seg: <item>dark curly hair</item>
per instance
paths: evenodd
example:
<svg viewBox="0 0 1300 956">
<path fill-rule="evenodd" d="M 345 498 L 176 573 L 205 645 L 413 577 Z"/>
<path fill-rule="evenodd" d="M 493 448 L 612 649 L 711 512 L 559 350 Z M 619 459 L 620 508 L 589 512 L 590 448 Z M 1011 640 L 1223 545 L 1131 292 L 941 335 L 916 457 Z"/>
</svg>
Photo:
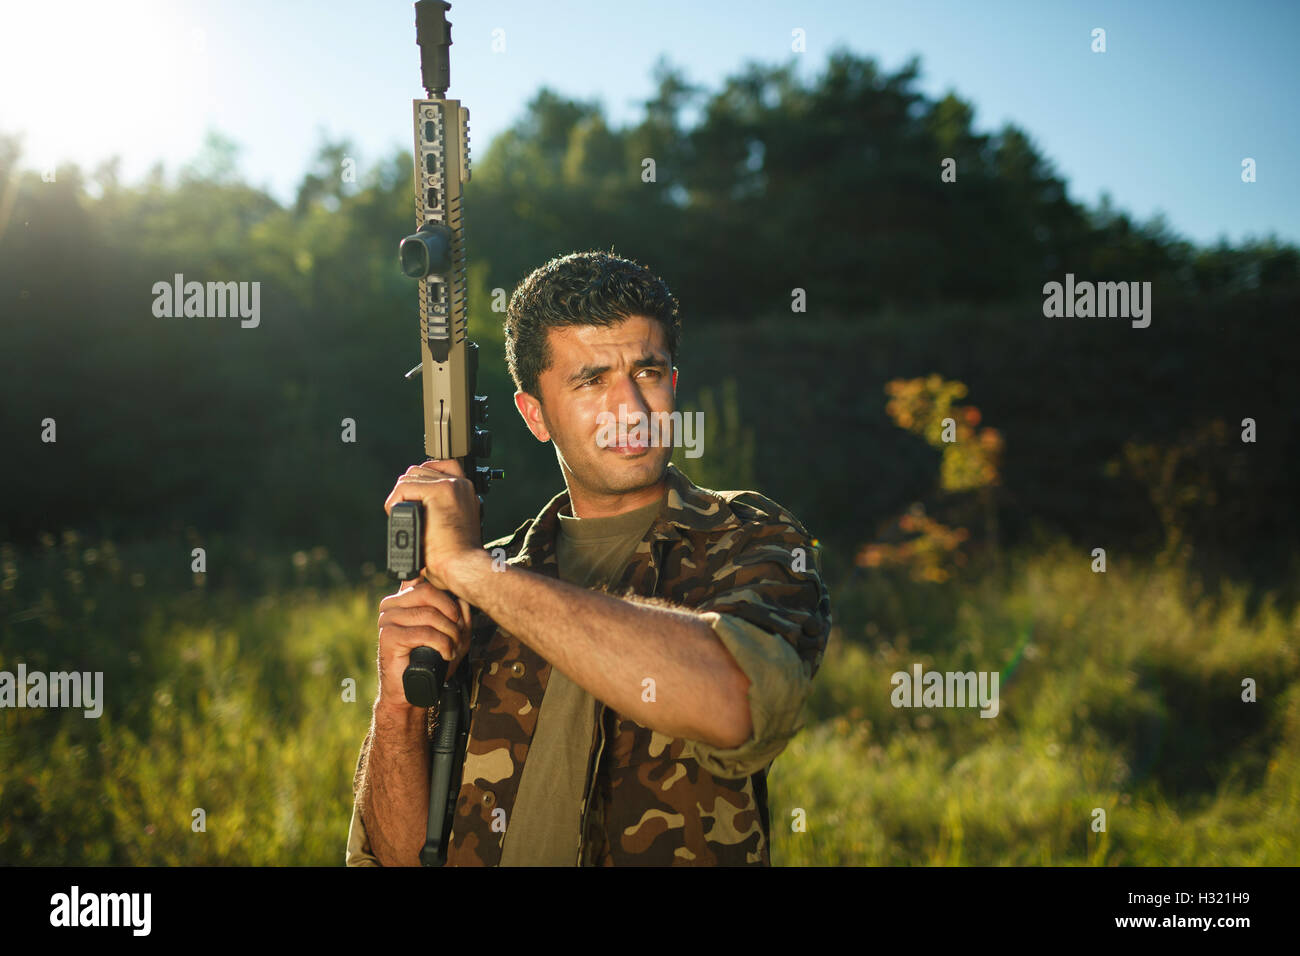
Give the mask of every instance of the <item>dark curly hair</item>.
<svg viewBox="0 0 1300 956">
<path fill-rule="evenodd" d="M 671 359 L 675 365 L 681 331 L 678 303 L 663 280 L 633 260 L 598 251 L 584 251 L 553 258 L 526 277 L 511 295 L 505 322 L 505 347 L 509 370 L 517 388 L 540 399 L 538 380 L 550 363 L 547 336 L 550 328 L 586 325 L 611 326 L 631 316 L 642 315 L 662 323 Z"/>
</svg>

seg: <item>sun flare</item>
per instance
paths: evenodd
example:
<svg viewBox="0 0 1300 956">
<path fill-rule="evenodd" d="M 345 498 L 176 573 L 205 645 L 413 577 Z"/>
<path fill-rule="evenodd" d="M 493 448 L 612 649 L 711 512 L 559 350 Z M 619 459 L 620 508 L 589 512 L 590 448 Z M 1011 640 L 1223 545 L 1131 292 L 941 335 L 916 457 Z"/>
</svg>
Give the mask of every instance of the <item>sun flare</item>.
<svg viewBox="0 0 1300 956">
<path fill-rule="evenodd" d="M 0 23 L 0 131 L 23 134 L 23 164 L 34 169 L 69 160 L 88 166 L 116 154 L 142 161 L 160 154 L 181 130 L 202 119 L 194 111 L 195 92 L 206 90 L 208 39 L 203 31 L 186 24 L 184 13 L 171 4 L 146 0 L 116 4 L 78 0 L 4 4 Z"/>
</svg>

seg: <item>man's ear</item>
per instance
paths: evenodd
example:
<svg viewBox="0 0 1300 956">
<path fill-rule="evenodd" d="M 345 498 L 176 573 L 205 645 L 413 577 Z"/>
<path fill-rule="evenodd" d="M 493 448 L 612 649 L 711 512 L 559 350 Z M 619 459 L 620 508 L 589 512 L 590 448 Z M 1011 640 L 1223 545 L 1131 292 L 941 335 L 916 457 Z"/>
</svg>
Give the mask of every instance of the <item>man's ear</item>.
<svg viewBox="0 0 1300 956">
<path fill-rule="evenodd" d="M 540 442 L 546 442 L 550 440 L 549 432 L 541 413 L 541 406 L 539 400 L 530 394 L 522 390 L 517 390 L 514 394 L 514 399 L 517 409 L 529 429 Z"/>
</svg>

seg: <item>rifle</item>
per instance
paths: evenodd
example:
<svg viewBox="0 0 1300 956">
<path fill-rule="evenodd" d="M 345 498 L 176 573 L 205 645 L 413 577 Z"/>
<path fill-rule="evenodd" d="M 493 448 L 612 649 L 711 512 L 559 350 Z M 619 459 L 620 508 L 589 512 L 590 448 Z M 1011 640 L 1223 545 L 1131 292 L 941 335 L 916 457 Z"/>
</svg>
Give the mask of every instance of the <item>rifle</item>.
<svg viewBox="0 0 1300 956">
<path fill-rule="evenodd" d="M 413 100 L 416 232 L 399 242 L 399 263 L 404 274 L 418 281 L 421 363 L 405 375 L 421 374 L 424 412 L 424 453 L 431 459 L 457 459 L 476 488 L 482 521 L 483 501 L 492 480 L 504 477 L 504 471 L 477 464 L 491 454 L 490 432 L 480 426 L 487 422 L 487 396 L 475 395 L 478 348 L 467 336 L 467 277 L 462 192 L 470 177 L 468 146 L 468 110 L 457 100 L 444 98 L 449 84 L 450 4 L 444 0 L 419 0 L 414 4 L 425 99 Z M 437 707 L 432 754 L 427 839 L 419 857 L 425 867 L 445 864 L 468 735 L 469 718 L 464 667 L 459 667 L 453 680 L 446 680 L 448 662 L 428 646 L 413 649 L 402 680 L 406 698 L 414 707 Z M 424 566 L 421 509 L 417 502 L 399 502 L 389 510 L 387 534 L 387 572 L 403 581 L 419 576 Z"/>
</svg>

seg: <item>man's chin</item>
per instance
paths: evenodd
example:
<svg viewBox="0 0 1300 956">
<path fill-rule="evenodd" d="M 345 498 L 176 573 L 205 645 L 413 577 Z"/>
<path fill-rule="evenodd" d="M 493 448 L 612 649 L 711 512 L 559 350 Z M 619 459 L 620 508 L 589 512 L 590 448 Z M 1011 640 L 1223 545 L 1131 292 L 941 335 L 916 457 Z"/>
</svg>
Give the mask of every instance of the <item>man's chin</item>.
<svg viewBox="0 0 1300 956">
<path fill-rule="evenodd" d="M 661 480 L 671 455 L 663 455 L 660 449 L 649 448 L 640 453 L 622 453 L 606 449 L 600 449 L 600 455 L 602 459 L 600 473 L 608 489 L 612 492 L 618 493 L 637 490 L 654 484 Z"/>
</svg>

